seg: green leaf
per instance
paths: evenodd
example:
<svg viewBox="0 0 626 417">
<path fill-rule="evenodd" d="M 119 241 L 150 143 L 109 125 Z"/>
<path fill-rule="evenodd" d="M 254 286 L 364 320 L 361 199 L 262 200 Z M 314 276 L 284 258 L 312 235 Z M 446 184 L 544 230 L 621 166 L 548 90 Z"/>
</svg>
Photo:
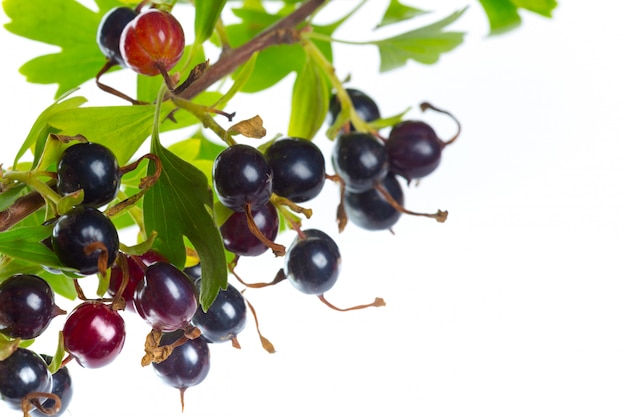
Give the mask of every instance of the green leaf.
<svg viewBox="0 0 626 417">
<path fill-rule="evenodd" d="M 318 131 L 326 119 L 329 106 L 330 96 L 330 87 L 323 69 L 318 65 L 316 60 L 308 58 L 302 70 L 298 74 L 293 87 L 291 113 L 288 131 L 288 136 L 304 138 L 311 140 Z"/>
<path fill-rule="evenodd" d="M 157 135 L 153 135 L 151 151 L 161 159 L 162 171 L 158 182 L 148 190 L 144 197 L 144 220 L 147 233 L 158 232 L 153 248 L 180 268 L 184 266 L 186 255 L 184 237 L 188 238 L 199 256 L 202 267 L 202 275 L 200 295 L 200 303 L 206 311 L 221 288 L 227 288 L 227 267 L 222 238 L 212 216 L 213 199 L 207 178 L 200 170 L 160 145 Z M 151 161 L 151 172 L 154 172 L 154 165 Z"/>
<path fill-rule="evenodd" d="M 490 35 L 497 35 L 509 31 L 515 28 L 521 24 L 522 20 L 519 14 L 519 9 L 525 9 L 536 13 L 546 17 L 551 17 L 553 11 L 557 6 L 557 0 L 480 0 L 489 20 L 490 28 Z"/>
<path fill-rule="evenodd" d="M 56 268 L 64 268 L 54 253 L 40 242 L 51 235 L 52 225 L 47 226 L 21 227 L 12 229 L 0 233 L 0 253 L 8 257 L 28 262 L 39 265 L 44 265 Z"/>
<path fill-rule="evenodd" d="M 5 25 L 7 30 L 19 36 L 61 47 L 61 52 L 50 54 L 33 59 L 21 67 L 20 71 L 29 82 L 46 84 L 53 83 L 58 84 L 56 97 L 94 77 L 104 64 L 105 60 L 96 42 L 97 28 L 104 11 L 95 12 L 74 0 L 4 0 L 3 5 L 4 11 L 11 21 Z M 112 3 L 100 1 L 102 5 Z"/>
<path fill-rule="evenodd" d="M 381 21 L 376 27 L 377 28 L 397 23 L 408 20 L 414 17 L 428 12 L 409 6 L 402 3 L 398 0 L 391 0 L 389 5 L 385 12 Z"/>
<path fill-rule="evenodd" d="M 57 112 L 49 118 L 49 124 L 65 135 L 84 135 L 89 141 L 99 143 L 110 148 L 117 158 L 120 164 L 126 164 L 150 134 L 153 122 L 155 109 L 155 105 L 141 105 L 139 106 L 106 106 L 85 107 L 69 109 Z M 171 111 L 174 105 L 168 102 L 169 106 L 164 109 Z"/>
<path fill-rule="evenodd" d="M 212 34 L 217 21 L 226 3 L 226 0 L 195 0 L 195 19 L 194 23 L 195 35 L 195 44 L 200 45 L 205 41 L 210 38 L 211 34 Z"/>
<path fill-rule="evenodd" d="M 56 102 L 42 112 L 34 123 L 26 139 L 16 155 L 14 165 L 16 165 L 22 156 L 32 147 L 34 147 L 34 155 L 33 168 L 37 165 L 42 154 L 49 134 L 53 132 L 49 124 L 49 119 L 59 112 L 79 107 L 87 101 L 84 97 L 73 97 L 65 100 L 60 100 Z"/>
<path fill-rule="evenodd" d="M 380 68 L 380 72 L 386 72 L 405 65 L 409 59 L 425 64 L 433 64 L 437 62 L 441 54 L 452 50 L 462 43 L 464 34 L 459 32 L 445 32 L 444 28 L 454 22 L 463 14 L 466 9 L 462 9 L 439 21 L 424 27 L 413 30 L 390 38 L 372 42 L 378 47 L 381 59 Z"/>
<path fill-rule="evenodd" d="M 58 340 L 57 345 L 57 349 L 56 347 L 55 353 L 51 358 L 51 360 L 48 366 L 49 371 L 53 374 L 57 372 L 60 368 L 62 364 L 63 359 L 65 355 L 64 340 L 63 333 L 64 332 L 60 331 L 57 340 Z"/>
</svg>

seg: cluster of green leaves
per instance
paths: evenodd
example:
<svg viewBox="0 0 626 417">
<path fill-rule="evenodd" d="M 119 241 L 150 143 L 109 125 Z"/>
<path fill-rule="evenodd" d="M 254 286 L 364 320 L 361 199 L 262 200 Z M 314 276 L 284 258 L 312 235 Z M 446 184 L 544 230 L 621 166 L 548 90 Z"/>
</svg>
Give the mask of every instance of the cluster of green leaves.
<svg viewBox="0 0 626 417">
<path fill-rule="evenodd" d="M 380 72 L 393 70 L 411 61 L 430 65 L 462 43 L 464 33 L 447 29 L 462 16 L 465 9 L 454 11 L 441 19 L 389 38 L 353 41 L 334 39 L 334 32 L 368 1 L 357 3 L 353 10 L 330 24 L 317 25 L 312 18 L 292 29 L 301 29 L 293 42 L 276 44 L 259 50 L 230 75 L 228 82 L 208 86 L 181 109 L 171 100 L 156 102 L 164 82 L 161 78 L 136 75 L 136 98 L 151 105 L 88 106 L 86 98 L 76 95 L 75 90 L 95 77 L 105 61 L 95 41 L 98 24 L 104 13 L 116 6 L 134 6 L 136 2 L 124 0 L 94 0 L 98 10 L 93 10 L 75 0 L 3 0 L 3 8 L 10 20 L 5 29 L 17 35 L 59 47 L 60 51 L 33 58 L 19 69 L 30 83 L 58 84 L 54 103 L 39 115 L 14 160 L 13 171 L 54 170 L 54 160 L 63 145 L 49 147 L 52 135 L 81 136 L 110 148 L 122 164 L 128 163 L 147 140 L 162 163 L 162 176 L 138 203 L 113 217 L 117 228 L 139 225 L 142 243 L 147 242 L 181 268 L 187 260 L 187 248 L 196 251 L 203 265 L 201 299 L 202 305 L 207 308 L 221 287 L 226 286 L 227 260 L 219 233 L 216 213 L 224 208 L 217 207 L 210 185 L 212 161 L 225 144 L 218 144 L 206 137 L 200 126 L 209 127 L 220 140 L 230 134 L 209 113 L 199 114 L 202 109 L 222 109 L 235 94 L 262 92 L 293 72 L 297 74 L 293 87 L 287 134 L 311 139 L 318 133 L 327 115 L 330 95 L 335 89 L 343 105 L 342 113 L 327 135 L 333 138 L 339 125 L 355 118 L 341 82 L 334 73 L 332 43 L 337 42 L 375 46 L 380 53 Z M 205 50 L 210 46 L 232 50 L 248 43 L 257 35 L 291 14 L 305 2 L 292 0 L 272 1 L 272 13 L 263 0 L 244 0 L 235 3 L 224 0 L 195 0 L 192 5 L 166 1 L 176 15 L 176 7 L 195 7 L 194 39 L 188 43 L 183 59 L 174 70 L 184 81 L 196 65 L 206 61 Z M 67 271 L 41 242 L 51 231 L 45 222 L 61 210 L 46 206 L 0 234 L 0 280 L 19 272 L 39 273 L 51 283 L 57 293 L 70 298 L 75 296 L 72 271 Z M 494 33 L 509 29 L 519 21 L 519 8 L 549 16 L 557 3 L 547 0 L 481 0 Z M 390 0 L 384 14 L 374 29 L 408 21 L 418 22 L 427 12 L 397 0 Z M 159 132 L 198 125 L 198 133 L 167 148 L 159 141 Z M 5 210 L 32 189 L 25 183 L 10 183 L 0 195 L 0 210 Z M 154 172 L 154 163 L 144 163 L 136 174 L 124 176 L 120 200 L 137 191 L 142 176 Z M 221 19 L 226 6 L 237 20 L 227 23 Z M 42 270 L 42 266 L 66 271 L 63 275 Z M 33 161 L 22 161 L 29 150 L 33 156 Z"/>
</svg>

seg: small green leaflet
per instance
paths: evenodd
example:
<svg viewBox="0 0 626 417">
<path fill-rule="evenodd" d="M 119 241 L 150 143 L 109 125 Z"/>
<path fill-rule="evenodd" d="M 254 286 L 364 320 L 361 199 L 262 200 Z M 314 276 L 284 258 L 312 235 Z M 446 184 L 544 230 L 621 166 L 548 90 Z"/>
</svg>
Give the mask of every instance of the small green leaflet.
<svg viewBox="0 0 626 417">
<path fill-rule="evenodd" d="M 433 64 L 437 62 L 441 54 L 452 50 L 462 43 L 464 34 L 460 32 L 445 32 L 444 28 L 454 22 L 463 14 L 466 9 L 462 9 L 439 21 L 429 25 L 390 38 L 371 42 L 378 47 L 381 59 L 380 68 L 381 73 L 404 66 L 409 59 L 425 64 Z"/>
<path fill-rule="evenodd" d="M 104 64 L 105 60 L 96 42 L 97 27 L 104 12 L 114 5 L 120 5 L 119 1 L 101 0 L 97 2 L 105 11 L 95 12 L 74 0 L 4 0 L 3 5 L 4 11 L 11 21 L 5 25 L 7 30 L 19 36 L 61 47 L 61 52 L 37 57 L 23 65 L 19 70 L 31 83 L 58 84 L 56 98 L 60 97 L 63 93 L 72 89 L 93 78 Z"/>
<path fill-rule="evenodd" d="M 519 14 L 519 9 L 525 9 L 546 17 L 551 17 L 553 11 L 557 6 L 557 0 L 480 0 L 480 1 L 488 17 L 490 25 L 490 34 L 495 35 L 509 31 L 520 25 L 522 20 Z"/>
<path fill-rule="evenodd" d="M 89 141 L 99 143 L 109 147 L 116 156 L 120 164 L 126 164 L 141 145 L 149 137 L 153 124 L 155 105 L 141 105 L 139 106 L 102 106 L 71 108 L 57 112 L 49 118 L 48 124 L 64 135 L 76 135 L 80 134 L 86 137 Z M 166 103 L 172 108 L 172 103 Z"/>
<path fill-rule="evenodd" d="M 202 275 L 200 295 L 200 303 L 206 311 L 221 288 L 227 288 L 227 266 L 222 239 L 211 213 L 213 205 L 212 195 L 207 178 L 201 171 L 162 146 L 154 134 L 151 151 L 161 159 L 162 171 L 159 179 L 144 196 L 144 220 L 147 233 L 158 232 L 153 248 L 162 254 L 174 264 L 183 268 L 186 255 L 184 237 L 188 238 L 199 256 L 202 267 Z M 154 165 L 151 161 L 149 173 L 154 172 Z"/>
<path fill-rule="evenodd" d="M 23 227 L 11 229 L 0 233 L 0 252 L 7 257 L 29 262 L 39 265 L 44 265 L 56 268 L 65 268 L 59 261 L 56 255 L 40 242 L 51 235 L 52 225 L 49 226 L 45 226 Z"/>
<path fill-rule="evenodd" d="M 391 0 L 389 5 L 385 12 L 383 17 L 380 23 L 375 27 L 378 28 L 408 20 L 414 17 L 428 12 L 409 6 L 402 3 L 398 0 Z"/>
<path fill-rule="evenodd" d="M 82 97 L 75 97 L 64 100 L 60 100 L 56 102 L 42 112 L 33 125 L 26 139 L 22 145 L 15 158 L 14 164 L 16 165 L 22 156 L 27 152 L 29 148 L 34 147 L 34 155 L 33 168 L 37 165 L 42 155 L 49 133 L 59 132 L 56 130 L 52 130 L 49 124 L 49 119 L 57 113 L 63 111 L 76 108 L 88 101 Z"/>
<path fill-rule="evenodd" d="M 293 87 L 291 113 L 288 131 L 288 136 L 304 138 L 311 140 L 319 130 L 326 118 L 329 106 L 330 96 L 330 86 L 328 82 L 323 68 L 320 67 L 314 59 L 308 57 L 304 66 L 298 74 Z"/>
</svg>

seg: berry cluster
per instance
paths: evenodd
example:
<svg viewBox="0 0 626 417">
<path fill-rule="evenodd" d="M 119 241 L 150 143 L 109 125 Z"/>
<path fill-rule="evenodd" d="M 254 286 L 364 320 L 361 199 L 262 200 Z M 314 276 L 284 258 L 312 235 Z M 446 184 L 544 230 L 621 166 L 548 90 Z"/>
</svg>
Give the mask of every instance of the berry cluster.
<svg viewBox="0 0 626 417">
<path fill-rule="evenodd" d="M 347 218 L 359 227 L 369 230 L 383 230 L 391 228 L 399 219 L 402 213 L 435 218 L 439 222 L 445 221 L 447 213 L 442 211 L 432 214 L 417 213 L 403 208 L 404 196 L 397 175 L 409 181 L 420 179 L 432 173 L 440 163 L 443 148 L 454 141 L 460 133 L 460 126 L 457 121 L 458 131 L 453 138 L 445 142 L 439 139 L 432 127 L 424 122 L 415 120 L 405 120 L 393 126 L 388 138 L 384 138 L 376 132 L 357 132 L 351 122 L 337 139 L 333 150 L 332 159 L 333 166 L 346 187 L 342 197 Z M 367 123 L 380 118 L 380 111 L 374 100 L 361 91 L 353 89 L 346 89 L 357 114 Z M 336 119 L 341 109 L 337 96 L 333 96 L 330 108 L 332 123 Z M 424 102 L 422 110 L 431 109 L 451 115 Z"/>
<path fill-rule="evenodd" d="M 13 344 L 12 352 L 0 361 L 0 398 L 12 407 L 38 416 L 64 412 L 73 394 L 67 364 L 73 361 L 86 368 L 101 368 L 115 360 L 125 345 L 126 331 L 122 311 L 138 314 L 150 328 L 141 365 L 150 366 L 165 383 L 179 390 L 183 407 L 185 390 L 205 380 L 210 368 L 209 344 L 228 342 L 239 349 L 238 335 L 245 328 L 248 310 L 256 317 L 253 307 L 231 283 L 221 290 L 206 312 L 200 305 L 201 264 L 181 269 L 153 250 L 136 253 L 121 245 L 117 230 L 109 214 L 138 200 L 142 193 L 114 205 L 124 174 L 137 167 L 138 162 L 122 168 L 108 147 L 83 140 L 64 149 L 53 172 L 55 193 L 75 204 L 52 219 L 51 235 L 42 242 L 55 254 L 64 270 L 51 272 L 72 274 L 80 302 L 64 319 L 61 350 L 53 357 L 38 354 L 20 346 L 20 341 L 38 338 L 54 318 L 65 313 L 55 304 L 54 293 L 46 281 L 35 275 L 17 274 L 0 283 L 0 333 Z M 214 159 L 212 177 L 216 200 L 229 213 L 219 227 L 225 249 L 234 256 L 228 270 L 242 285 L 256 289 L 288 280 L 298 292 L 315 296 L 332 309 L 344 311 L 385 305 L 380 297 L 371 303 L 340 309 L 326 300 L 325 295 L 338 281 L 342 260 L 339 247 L 331 236 L 320 229 L 302 228 L 300 214 L 310 218 L 311 211 L 299 205 L 318 197 L 328 180 L 339 184 L 340 194 L 337 215 L 340 233 L 349 221 L 366 230 L 391 230 L 402 214 L 431 217 L 443 223 L 448 212 L 426 214 L 405 209 L 403 190 L 397 176 L 411 182 L 431 174 L 439 164 L 443 149 L 455 140 L 459 133 L 447 141 L 441 140 L 427 123 L 412 120 L 402 121 L 393 126 L 387 138 L 371 126 L 382 117 L 376 102 L 360 90 L 346 89 L 352 113 L 335 140 L 331 161 L 335 174 L 327 174 L 325 155 L 312 141 L 295 137 L 281 137 L 259 147 L 232 142 Z M 100 83 L 99 77 L 114 65 L 124 65 L 143 75 L 162 75 L 172 91 L 168 73 L 183 55 L 184 35 L 181 26 L 170 13 L 158 8 L 140 8 L 117 7 L 105 15 L 98 30 L 98 43 L 108 62 L 95 80 L 106 91 L 114 90 Z M 283 258 L 283 265 L 271 283 L 246 283 L 234 271 L 240 257 L 255 257 L 269 250 Z M 94 274 L 108 281 L 108 298 L 88 299 L 80 287 L 78 278 Z M 281 222 L 297 234 L 288 248 L 276 242 Z M 329 120 L 332 125 L 342 113 L 342 102 L 334 95 L 329 106 Z M 273 345 L 259 333 L 264 348 L 273 353 Z M 142 181 L 142 187 L 158 181 L 159 168 L 150 181 Z M 148 157 L 158 166 L 158 158 L 148 153 Z M 448 114 L 425 103 L 422 108 L 436 110 Z"/>
</svg>

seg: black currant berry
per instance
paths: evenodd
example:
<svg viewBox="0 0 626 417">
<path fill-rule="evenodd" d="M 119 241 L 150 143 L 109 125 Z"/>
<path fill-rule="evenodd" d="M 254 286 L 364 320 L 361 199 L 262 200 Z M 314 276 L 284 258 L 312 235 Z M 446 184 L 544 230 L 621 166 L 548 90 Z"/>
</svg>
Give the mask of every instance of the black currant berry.
<svg viewBox="0 0 626 417">
<path fill-rule="evenodd" d="M 27 395 L 34 392 L 50 392 L 52 381 L 51 375 L 43 358 L 39 355 L 25 348 L 18 348 L 8 357 L 0 362 L 0 398 L 4 401 L 12 408 L 20 409 L 22 398 Z"/>
<path fill-rule="evenodd" d="M 67 195 L 82 189 L 84 193 L 84 198 L 81 204 L 89 206 L 98 207 L 108 203 L 114 199 L 119 189 L 121 181 L 121 173 L 117 159 L 113 153 L 106 147 L 96 143 L 87 142 L 73 145 L 69 147 L 62 153 L 57 166 L 57 190 L 62 195 Z"/>
<path fill-rule="evenodd" d="M 113 60 L 119 65 L 125 66 L 120 50 L 120 38 L 123 30 L 137 15 L 134 9 L 127 7 L 117 7 L 112 9 L 104 15 L 100 22 L 97 33 L 97 42 L 100 49 L 106 58 Z"/>
<path fill-rule="evenodd" d="M 267 251 L 268 247 L 255 236 L 250 230 L 247 221 L 246 213 L 242 212 L 233 212 L 229 218 L 220 226 L 223 242 L 226 249 L 240 256 L 257 256 Z M 279 226 L 279 220 L 276 208 L 272 203 L 268 202 L 257 209 L 251 211 L 253 220 L 258 229 L 268 240 L 272 241 L 277 237 Z"/>
<path fill-rule="evenodd" d="M 128 280 L 121 296 L 125 301 L 125 310 L 135 312 L 133 300 L 136 287 L 140 281 L 144 279 L 144 271 L 146 267 L 154 263 L 168 261 L 160 254 L 152 250 L 150 250 L 140 255 L 135 255 L 131 256 L 127 254 L 120 252 L 116 261 L 111 268 L 109 284 L 107 291 L 112 297 L 118 293 L 123 281 L 123 272 L 120 264 L 119 257 L 125 257 L 128 268 Z"/>
<path fill-rule="evenodd" d="M 257 209 L 267 203 L 272 193 L 272 181 L 273 177 L 271 168 L 263 154 L 254 147 L 243 144 L 234 144 L 224 150 L 216 157 L 213 167 L 213 175 L 214 189 L 219 200 L 227 207 L 235 211 L 244 211 L 247 204 L 253 210 Z"/>
<path fill-rule="evenodd" d="M 233 340 L 245 328 L 247 308 L 245 300 L 241 293 L 233 286 L 228 284 L 227 288 L 219 292 L 216 298 L 205 313 L 199 306 L 192 320 L 192 324 L 200 330 L 204 338 L 212 343 L 219 343 Z"/>
<path fill-rule="evenodd" d="M 389 135 L 389 139 L 386 144 L 386 148 L 391 171 L 400 176 L 408 180 L 423 178 L 433 172 L 438 166 L 441 160 L 442 152 L 444 145 L 430 125 L 420 121 L 403 121 L 393 127 Z"/>
<path fill-rule="evenodd" d="M 152 365 L 157 376 L 166 384 L 179 390 L 182 408 L 184 409 L 184 393 L 187 388 L 197 385 L 204 381 L 208 374 L 210 369 L 210 356 L 209 345 L 200 337 L 192 340 L 188 340 L 180 346 L 175 347 L 170 355 L 164 361 L 157 363 L 153 362 Z M 181 329 L 170 333 L 163 333 L 160 343 L 161 346 L 173 344 L 179 340 L 185 335 Z"/>
<path fill-rule="evenodd" d="M 388 171 L 388 167 L 387 154 L 384 145 L 373 136 L 365 133 L 354 132 L 338 136 L 336 140 L 332 155 L 332 162 L 337 174 L 345 181 L 346 190 L 354 192 L 361 192 L 372 188 L 375 182 L 385 177 Z"/>
<path fill-rule="evenodd" d="M 320 295 L 328 291 L 336 282 L 340 271 L 341 257 L 338 247 L 333 239 L 325 233 L 318 229 L 302 230 L 303 236 L 297 237 L 288 249 L 285 257 L 284 270 L 288 280 L 300 291 L 306 294 Z"/>
<path fill-rule="evenodd" d="M 271 167 L 273 174 L 273 193 L 297 203 L 311 200 L 321 192 L 326 178 L 324 154 L 312 141 L 300 138 L 286 137 L 275 141 L 265 150 L 265 155 Z"/>
<path fill-rule="evenodd" d="M 52 376 L 51 393 L 57 395 L 61 401 L 61 407 L 55 415 L 60 416 L 65 412 L 71 402 L 73 394 L 73 389 L 72 380 L 68 368 L 64 366 L 56 371 Z M 47 399 L 41 402 L 42 407 L 45 409 L 51 409 L 56 405 L 53 399 Z M 35 408 L 31 413 L 32 416 L 43 417 L 50 415 L 42 412 Z M 52 357 L 48 355 L 41 355 L 48 365 L 52 362 Z"/>
<path fill-rule="evenodd" d="M 144 279 L 137 284 L 134 296 L 134 303 L 135 309 L 140 316 L 155 329 L 166 331 L 172 331 L 186 327 L 190 322 L 198 305 L 198 295 L 196 287 L 186 274 L 168 262 L 157 262 L 145 268 Z"/>
<path fill-rule="evenodd" d="M 102 271 L 111 266 L 115 260 L 119 247 L 119 238 L 115 227 L 110 219 L 96 208 L 82 206 L 78 206 L 58 218 L 52 232 L 51 241 L 53 249 L 59 259 L 65 266 L 77 269 L 80 274 L 87 275 Z"/>
<path fill-rule="evenodd" d="M 392 128 L 385 146 L 388 156 L 390 170 L 408 181 L 422 178 L 432 173 L 440 164 L 443 149 L 457 139 L 461 131 L 461 124 L 451 113 L 433 106 L 426 102 L 419 105 L 423 111 L 431 109 L 449 116 L 456 123 L 457 131 L 453 137 L 446 141 L 439 138 L 431 126 L 422 121 L 410 120 L 401 122 Z"/>
<path fill-rule="evenodd" d="M 352 104 L 356 112 L 363 121 L 368 122 L 375 120 L 380 119 L 381 115 L 378 107 L 375 101 L 369 96 L 363 92 L 357 89 L 347 88 L 346 90 L 352 102 Z M 328 123 L 332 125 L 335 121 L 341 109 L 341 105 L 336 95 L 332 95 L 330 103 L 329 110 L 330 119 Z M 351 130 L 355 129 L 351 124 Z"/>
<path fill-rule="evenodd" d="M 360 227 L 367 230 L 383 230 L 388 229 L 396 223 L 400 217 L 402 213 L 391 205 L 380 192 L 376 187 L 360 193 L 346 192 L 344 196 L 345 209 L 348 218 L 351 222 Z M 380 185 L 388 192 L 395 201 L 401 205 L 404 203 L 404 197 L 402 189 L 395 176 L 390 172 L 384 180 L 380 181 Z"/>
<path fill-rule="evenodd" d="M 32 339 L 40 335 L 46 329 L 53 318 L 63 312 L 55 303 L 55 293 L 47 282 L 38 276 L 26 274 L 18 274 L 8 278 L 0 284 L 0 333 L 11 338 Z"/>
</svg>

